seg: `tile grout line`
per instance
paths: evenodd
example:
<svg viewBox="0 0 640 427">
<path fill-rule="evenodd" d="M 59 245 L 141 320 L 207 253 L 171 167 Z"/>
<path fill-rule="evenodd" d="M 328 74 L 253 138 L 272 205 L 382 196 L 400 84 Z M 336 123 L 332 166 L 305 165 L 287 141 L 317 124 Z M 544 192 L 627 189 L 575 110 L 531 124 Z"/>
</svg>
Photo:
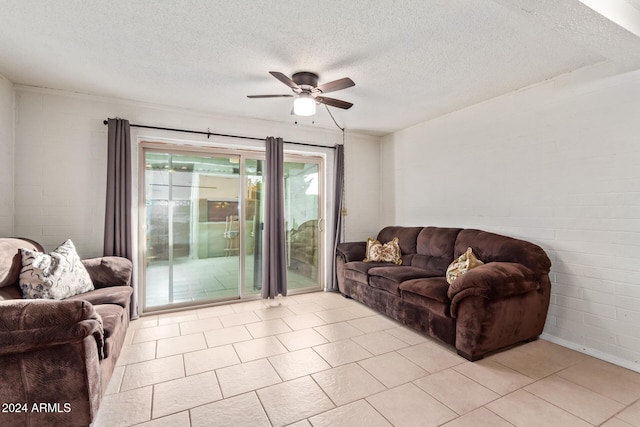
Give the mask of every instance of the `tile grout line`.
<svg viewBox="0 0 640 427">
<path fill-rule="evenodd" d="M 573 413 L 542 397 L 522 388 L 522 391 L 531 395 L 550 404 L 563 412 L 567 413 L 568 414 L 585 422 L 590 425 L 594 425 L 589 421 L 585 419 L 581 416 Z M 521 390 L 516 390 L 519 391 Z"/>
<path fill-rule="evenodd" d="M 261 406 L 262 410 L 264 413 L 270 425 L 273 426 L 273 423 L 264 405 L 260 396 L 257 392 L 257 390 L 253 390 L 255 391 L 251 391 L 256 395 L 256 397 Z"/>
<path fill-rule="evenodd" d="M 640 402 L 640 398 L 639 398 L 630 404 L 625 406 L 605 420 L 601 423 L 598 425 L 603 425 L 607 423 L 609 421 L 615 418 L 619 419 L 620 420 L 625 423 L 627 422 L 617 417 L 622 413 L 634 405 Z M 617 402 L 620 403 L 622 402 Z"/>
<path fill-rule="evenodd" d="M 321 414 L 327 412 L 334 410 L 340 407 L 346 405 L 339 405 L 335 402 L 331 398 L 318 382 L 314 379 L 312 374 L 307 375 L 313 382 L 321 391 L 334 406 L 334 407 L 326 411 L 323 411 L 314 415 L 304 418 L 307 420 L 313 416 L 316 416 Z M 309 420 L 308 422 L 311 424 Z"/>
<path fill-rule="evenodd" d="M 511 395 L 516 392 L 521 391 L 525 392 L 548 403 L 562 411 L 589 424 L 592 423 L 582 417 L 571 412 L 540 396 L 525 389 L 525 388 L 544 380 L 582 362 L 588 359 L 584 359 L 569 366 L 564 367 L 543 377 L 538 379 L 534 378 L 495 360 L 491 361 L 528 378 L 534 381 L 515 389 L 504 395 L 500 395 L 496 390 L 489 389 L 501 396 L 484 405 L 485 406 L 491 403 Z M 606 397 L 592 390 L 568 380 L 571 383 L 586 390 L 596 394 L 601 397 Z M 619 411 L 618 413 L 626 409 L 626 407 Z M 466 377 L 476 382 L 473 378 Z M 463 372 L 458 372 L 465 376 Z M 489 387 L 479 384 L 487 388 Z M 615 402 L 623 404 L 617 401 Z"/>
<path fill-rule="evenodd" d="M 632 403 L 631 404 L 626 406 L 625 408 L 614 415 L 616 418 L 621 413 L 633 406 L 640 403 L 640 397 L 637 399 Z"/>
<path fill-rule="evenodd" d="M 149 418 L 147 421 L 150 421 L 154 419 L 153 416 L 154 397 L 155 395 L 155 384 L 152 384 L 151 395 L 150 409 Z"/>
<path fill-rule="evenodd" d="M 372 404 L 366 398 L 361 399 L 366 402 L 366 404 L 370 406 L 375 411 L 392 426 L 393 426 L 393 424 L 389 418 L 388 418 L 383 414 Z"/>
<path fill-rule="evenodd" d="M 568 378 L 566 378 L 558 374 L 573 367 L 585 362 L 592 360 L 601 360 L 591 356 L 589 356 L 569 366 L 563 368 L 543 378 L 544 379 L 548 378 L 554 375 L 558 375 L 558 377 L 563 380 L 568 382 L 576 386 L 586 390 L 599 396 L 623 405 L 624 407 L 619 413 L 638 402 L 640 398 L 636 399 L 635 401 L 628 405 L 614 398 L 606 396 L 602 394 L 597 391 L 583 385 L 577 383 Z M 621 369 L 626 369 L 625 367 Z"/>
<path fill-rule="evenodd" d="M 488 405 L 486 404 L 481 407 L 487 410 L 499 418 L 503 420 L 507 423 L 512 426 L 516 426 L 515 425 L 500 415 L 493 411 L 485 405 Z M 498 400 L 497 398 L 496 400 Z M 489 403 L 491 403 L 490 401 Z"/>
<path fill-rule="evenodd" d="M 499 397 L 488 402 L 465 413 L 459 413 L 453 408 L 448 405 L 444 402 L 433 395 L 426 390 L 425 390 L 414 382 L 419 380 L 430 376 L 435 374 L 429 373 L 429 374 L 411 381 L 410 383 L 412 384 L 425 393 L 444 406 L 449 409 L 456 414 L 455 418 L 444 423 L 445 424 L 448 422 L 452 421 L 480 408 L 485 406 L 485 405 L 494 401 L 500 398 Z M 441 373 L 446 370 L 442 370 Z M 446 368 L 449 369 L 451 368 Z"/>
</svg>

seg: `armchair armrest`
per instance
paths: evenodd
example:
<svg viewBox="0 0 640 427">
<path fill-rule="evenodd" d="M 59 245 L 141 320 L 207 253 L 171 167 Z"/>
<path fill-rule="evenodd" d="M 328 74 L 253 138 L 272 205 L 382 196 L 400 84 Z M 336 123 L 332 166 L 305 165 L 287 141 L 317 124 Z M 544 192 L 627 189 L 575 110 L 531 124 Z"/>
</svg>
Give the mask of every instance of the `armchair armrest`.
<svg viewBox="0 0 640 427">
<path fill-rule="evenodd" d="M 518 295 L 537 290 L 540 286 L 539 275 L 522 264 L 506 262 L 491 262 L 472 269 L 462 276 L 456 279 L 450 286 L 448 290 L 448 296 L 452 300 L 451 309 L 452 317 L 456 317 L 457 307 L 461 300 L 468 296 L 479 296 L 488 299 L 498 299 Z"/>
<path fill-rule="evenodd" d="M 122 257 L 110 256 L 102 257 L 81 260 L 87 270 L 91 278 L 96 289 L 113 286 L 129 286 L 131 281 L 132 271 L 132 264 L 130 260 Z"/>
<path fill-rule="evenodd" d="M 345 263 L 355 261 L 361 261 L 365 258 L 366 252 L 366 242 L 345 242 L 340 244 L 339 244 L 336 251 L 336 255 L 342 257 Z"/>
<path fill-rule="evenodd" d="M 101 359 L 103 355 L 103 335 L 102 320 L 91 304 L 81 300 L 13 300 L 0 303 L 0 356 L 25 352 L 80 341 L 91 335 L 95 337 Z"/>
</svg>

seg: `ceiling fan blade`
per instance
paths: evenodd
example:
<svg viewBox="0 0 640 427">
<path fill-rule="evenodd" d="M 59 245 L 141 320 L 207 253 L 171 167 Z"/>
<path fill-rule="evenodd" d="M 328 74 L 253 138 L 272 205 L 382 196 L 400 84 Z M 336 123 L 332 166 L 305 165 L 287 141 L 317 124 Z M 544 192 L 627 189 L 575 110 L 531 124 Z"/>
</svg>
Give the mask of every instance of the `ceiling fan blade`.
<svg viewBox="0 0 640 427">
<path fill-rule="evenodd" d="M 289 87 L 293 89 L 299 89 L 299 86 L 292 80 L 288 77 L 282 73 L 274 71 L 270 71 L 269 73 L 277 79 Z"/>
<path fill-rule="evenodd" d="M 315 88 L 319 90 L 323 93 L 326 93 L 344 89 L 354 86 L 356 85 L 350 78 L 343 78 L 341 79 L 326 83 Z"/>
<path fill-rule="evenodd" d="M 314 97 L 316 101 L 327 105 L 343 109 L 347 109 L 352 108 L 353 104 L 342 100 L 331 98 L 317 96 L 319 97 Z"/>
<path fill-rule="evenodd" d="M 293 97 L 293 95 L 283 94 L 281 95 L 249 95 L 246 97 L 254 99 L 257 98 L 272 98 L 289 97 Z"/>
</svg>

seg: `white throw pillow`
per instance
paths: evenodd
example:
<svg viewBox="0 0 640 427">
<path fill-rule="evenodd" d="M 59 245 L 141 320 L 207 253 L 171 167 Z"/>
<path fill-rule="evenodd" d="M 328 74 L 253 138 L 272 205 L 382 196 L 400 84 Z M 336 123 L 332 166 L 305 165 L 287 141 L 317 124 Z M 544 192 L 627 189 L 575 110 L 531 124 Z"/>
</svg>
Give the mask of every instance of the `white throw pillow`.
<svg viewBox="0 0 640 427">
<path fill-rule="evenodd" d="M 23 293 L 23 297 L 27 299 L 62 299 L 93 290 L 94 286 L 88 273 L 81 261 L 71 240 L 67 240 L 57 248 L 49 254 L 39 252 L 24 248 L 20 249 L 22 256 L 22 267 L 19 278 L 19 283 Z"/>
</svg>

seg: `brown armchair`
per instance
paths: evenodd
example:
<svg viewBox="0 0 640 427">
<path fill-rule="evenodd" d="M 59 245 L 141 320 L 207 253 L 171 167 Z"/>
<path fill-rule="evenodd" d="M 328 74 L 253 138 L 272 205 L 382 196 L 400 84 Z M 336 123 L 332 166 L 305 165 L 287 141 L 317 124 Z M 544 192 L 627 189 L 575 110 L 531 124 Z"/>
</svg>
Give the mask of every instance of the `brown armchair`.
<svg viewBox="0 0 640 427">
<path fill-rule="evenodd" d="M 61 300 L 23 299 L 18 280 L 21 264 L 20 248 L 25 247 L 42 251 L 42 247 L 35 242 L 24 239 L 0 238 L 0 402 L 6 404 L 5 411 L 0 412 L 0 426 L 86 426 L 91 424 L 97 414 L 101 399 L 110 379 L 121 350 L 129 322 L 131 264 L 129 260 L 115 256 L 82 260 L 94 284 L 95 290 Z"/>
</svg>

